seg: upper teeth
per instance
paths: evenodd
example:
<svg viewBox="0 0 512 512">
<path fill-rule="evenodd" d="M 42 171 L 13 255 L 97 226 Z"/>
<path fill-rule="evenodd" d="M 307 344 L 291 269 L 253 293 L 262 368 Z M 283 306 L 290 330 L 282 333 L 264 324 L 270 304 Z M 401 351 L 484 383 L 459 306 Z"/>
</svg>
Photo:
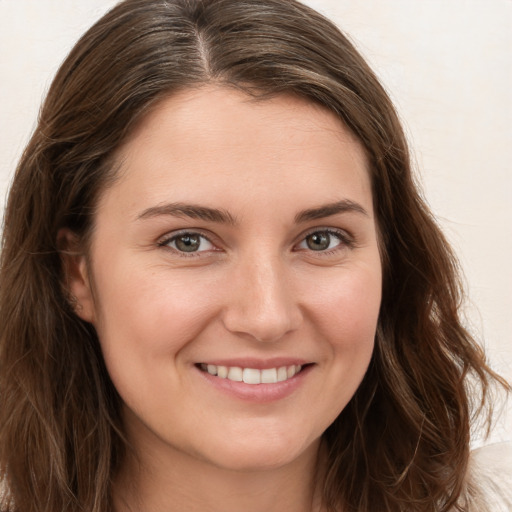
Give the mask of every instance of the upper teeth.
<svg viewBox="0 0 512 512">
<path fill-rule="evenodd" d="M 208 372 L 209 374 L 230 380 L 250 384 L 272 383 L 281 382 L 291 378 L 302 369 L 302 365 L 296 365 L 284 366 L 276 368 L 270 368 L 261 370 L 251 368 L 231 367 L 209 364 L 201 364 L 201 369 Z"/>
</svg>

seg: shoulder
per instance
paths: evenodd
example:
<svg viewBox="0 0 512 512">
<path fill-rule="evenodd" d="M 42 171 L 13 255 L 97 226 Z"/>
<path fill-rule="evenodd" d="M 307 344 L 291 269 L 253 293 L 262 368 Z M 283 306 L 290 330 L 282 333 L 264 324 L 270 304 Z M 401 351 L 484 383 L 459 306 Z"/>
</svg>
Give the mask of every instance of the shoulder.
<svg viewBox="0 0 512 512">
<path fill-rule="evenodd" d="M 512 442 L 505 442 L 488 445 L 474 450 L 471 454 L 467 486 L 467 493 L 465 497 L 468 512 L 512 512 Z"/>
</svg>

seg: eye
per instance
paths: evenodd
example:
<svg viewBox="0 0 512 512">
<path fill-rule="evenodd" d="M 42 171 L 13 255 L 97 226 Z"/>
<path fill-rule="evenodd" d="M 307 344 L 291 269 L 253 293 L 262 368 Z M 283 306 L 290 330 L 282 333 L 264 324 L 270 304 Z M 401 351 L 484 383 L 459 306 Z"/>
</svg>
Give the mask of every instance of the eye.
<svg viewBox="0 0 512 512">
<path fill-rule="evenodd" d="M 181 253 L 194 253 L 215 250 L 215 246 L 202 234 L 193 232 L 181 232 L 160 242 L 159 245 L 170 248 Z"/>
<path fill-rule="evenodd" d="M 298 249 L 304 249 L 319 252 L 323 252 L 335 249 L 341 245 L 350 245 L 346 235 L 340 232 L 331 230 L 318 230 L 307 235 L 298 245 Z"/>
</svg>

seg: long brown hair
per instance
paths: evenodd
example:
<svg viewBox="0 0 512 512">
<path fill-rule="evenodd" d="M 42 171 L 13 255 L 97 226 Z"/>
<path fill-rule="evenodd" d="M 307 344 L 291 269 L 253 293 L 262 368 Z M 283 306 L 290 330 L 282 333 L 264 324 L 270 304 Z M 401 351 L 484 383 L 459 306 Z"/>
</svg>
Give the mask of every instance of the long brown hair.
<svg viewBox="0 0 512 512">
<path fill-rule="evenodd" d="M 1 509 L 28 512 L 80 511 L 105 512 L 111 508 L 111 482 L 123 457 L 125 447 L 119 397 L 106 372 L 95 330 L 76 316 L 68 295 L 57 243 L 57 230 L 67 226 L 85 244 L 92 229 L 98 195 L 117 178 L 111 156 L 137 123 L 160 99 L 182 89 L 212 82 L 238 88 L 259 99 L 286 92 L 297 93 L 334 111 L 363 143 L 370 161 L 374 200 L 381 238 L 384 271 L 383 298 L 373 358 L 367 373 L 355 396 L 324 435 L 328 456 L 323 496 L 326 509 L 360 512 L 397 511 L 446 511 L 454 507 L 463 489 L 468 460 L 471 415 L 485 404 L 490 382 L 498 378 L 487 366 L 482 352 L 458 319 L 461 300 L 457 263 L 413 182 L 406 140 L 391 102 L 370 68 L 343 34 L 328 20 L 294 0 L 126 0 L 109 12 L 80 39 L 58 72 L 42 108 L 36 130 L 18 166 L 6 209 L 0 276 L 0 472 L 7 489 Z M 479 388 L 478 400 L 472 405 L 468 382 Z"/>
</svg>

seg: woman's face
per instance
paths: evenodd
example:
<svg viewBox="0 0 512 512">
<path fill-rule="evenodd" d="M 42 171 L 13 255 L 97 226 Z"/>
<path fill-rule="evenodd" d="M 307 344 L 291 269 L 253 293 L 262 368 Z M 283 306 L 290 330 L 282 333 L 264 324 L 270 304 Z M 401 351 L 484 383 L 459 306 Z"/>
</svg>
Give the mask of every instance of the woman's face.
<svg viewBox="0 0 512 512">
<path fill-rule="evenodd" d="M 95 325 L 110 376 L 123 401 L 127 433 L 136 447 L 161 455 L 175 451 L 219 467 L 242 469 L 278 467 L 317 447 L 320 436 L 347 404 L 363 378 L 371 357 L 381 297 L 381 267 L 367 162 L 362 147 L 333 114 L 305 100 L 285 95 L 257 102 L 239 92 L 211 86 L 180 93 L 161 102 L 118 152 L 119 178 L 100 198 L 91 245 L 90 266 L 79 260 L 79 273 L 70 284 L 81 305 L 81 316 Z"/>
</svg>

